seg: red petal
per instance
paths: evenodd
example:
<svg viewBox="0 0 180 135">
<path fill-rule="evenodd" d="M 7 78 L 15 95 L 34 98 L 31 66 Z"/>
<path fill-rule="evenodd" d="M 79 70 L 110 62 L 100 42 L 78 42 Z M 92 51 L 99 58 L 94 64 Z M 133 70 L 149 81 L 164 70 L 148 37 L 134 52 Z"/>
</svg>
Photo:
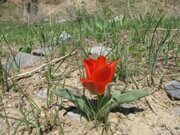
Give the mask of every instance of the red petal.
<svg viewBox="0 0 180 135">
<path fill-rule="evenodd" d="M 96 67 L 94 68 L 97 68 L 107 65 L 108 63 L 105 57 L 103 56 L 99 56 L 96 62 Z"/>
<path fill-rule="evenodd" d="M 104 94 L 105 88 L 105 86 L 101 84 L 96 83 L 95 81 L 83 78 L 82 77 L 81 81 L 86 88 L 93 94 L 97 95 L 101 95 Z"/>
<path fill-rule="evenodd" d="M 97 84 L 96 82 L 96 85 L 98 89 L 98 95 L 100 95 L 104 94 L 106 85 L 102 84 Z"/>
<path fill-rule="evenodd" d="M 89 90 L 92 92 L 90 93 L 97 94 L 97 87 L 95 82 L 91 80 L 83 78 L 81 80 L 82 84 L 83 82 L 84 87 L 85 87 Z"/>
<path fill-rule="evenodd" d="M 112 80 L 114 76 L 115 69 L 117 65 L 117 61 L 112 61 L 114 62 L 110 63 L 110 67 L 111 71 L 109 78 L 109 81 L 113 81 Z"/>
<path fill-rule="evenodd" d="M 107 64 L 108 65 L 99 68 L 99 67 L 96 69 L 92 75 L 93 80 L 97 82 L 98 83 L 105 84 L 109 83 L 109 78 L 111 74 L 111 69 L 109 65 Z"/>
<path fill-rule="evenodd" d="M 85 60 L 83 61 L 84 63 L 85 68 L 87 76 L 87 78 L 91 78 L 93 72 L 95 68 L 95 65 L 96 61 L 94 61 L 94 60 L 90 58 L 89 60 Z"/>
</svg>

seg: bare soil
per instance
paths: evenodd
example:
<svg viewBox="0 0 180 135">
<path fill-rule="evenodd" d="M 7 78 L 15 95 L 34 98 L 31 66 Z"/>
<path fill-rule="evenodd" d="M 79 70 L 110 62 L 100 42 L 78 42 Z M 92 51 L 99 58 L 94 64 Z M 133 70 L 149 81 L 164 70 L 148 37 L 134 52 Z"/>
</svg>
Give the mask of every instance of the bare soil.
<svg viewBox="0 0 180 135">
<path fill-rule="evenodd" d="M 165 66 L 160 63 L 154 79 L 155 84 L 150 86 L 148 85 L 147 81 L 148 78 L 146 69 L 142 67 L 141 72 L 134 77 L 136 84 L 130 79 L 127 80 L 128 89 L 136 89 L 137 87 L 149 91 L 150 95 L 140 100 L 130 104 L 126 104 L 118 108 L 113 109 L 108 119 L 109 123 L 107 133 L 104 129 L 104 124 L 99 125 L 98 129 L 95 128 L 93 122 L 86 120 L 83 116 L 80 120 L 77 116 L 68 116 L 67 114 L 68 110 L 74 110 L 70 108 L 74 105 L 66 100 L 62 100 L 62 104 L 63 108 L 58 112 L 59 119 L 59 123 L 61 123 L 65 135 L 98 135 L 102 134 L 115 135 L 180 135 L 180 101 L 173 101 L 169 98 L 164 90 L 164 84 L 173 79 L 179 74 L 179 69 L 175 67 L 175 63 L 169 63 Z M 46 106 L 47 97 L 38 97 L 36 93 L 38 91 L 47 90 L 48 86 L 47 80 L 45 78 L 47 69 L 45 69 L 27 78 L 23 78 L 15 81 L 22 89 L 42 110 L 40 120 L 44 134 L 51 135 L 57 135 L 61 134 L 61 130 L 60 126 L 52 125 L 52 117 L 57 106 L 56 100 L 53 100 L 52 106 L 48 108 Z M 79 54 L 70 57 L 59 67 L 61 62 L 53 66 L 52 73 L 53 83 L 58 85 L 61 88 L 63 84 L 67 88 L 69 88 L 81 93 L 83 88 L 80 82 L 80 76 L 79 67 L 76 62 L 81 63 L 84 57 Z M 83 0 L 77 0 L 73 2 L 69 0 L 63 1 L 56 5 L 45 3 L 40 4 L 39 7 L 41 14 L 59 15 L 59 18 L 64 19 L 70 12 L 75 13 L 75 10 L 83 5 L 90 13 L 95 12 L 98 10 L 95 0 L 81 1 Z M 0 106 L 1 113 L 4 114 L 4 110 L 6 111 L 6 115 L 13 117 L 20 118 L 19 108 L 23 107 L 26 111 L 30 110 L 29 104 L 19 91 L 15 92 L 14 87 L 10 87 L 10 92 L 7 92 L 2 98 L 2 103 Z M 178 0 L 177 4 L 171 3 L 161 3 L 154 1 L 158 8 L 165 10 L 169 16 L 179 16 L 180 11 Z M 8 126 L 5 119 L 0 119 L 0 135 L 12 134 L 19 123 L 15 120 L 9 120 L 10 125 Z M 147 11 L 151 11 L 152 9 L 147 1 L 142 3 L 133 4 L 129 11 L 127 7 L 125 12 L 129 14 L 138 9 L 143 9 L 138 12 Z M 24 126 L 20 126 L 16 133 L 19 135 L 24 135 L 28 133 Z M 31 70 L 37 67 L 33 66 L 20 71 L 23 73 Z M 160 81 L 165 72 L 164 80 L 160 85 Z M 115 12 L 119 9 L 117 8 L 110 8 Z M 36 130 L 33 128 L 31 134 L 35 134 Z M 92 96 L 87 91 L 87 96 Z M 111 6 L 111 1 L 109 5 Z"/>
<path fill-rule="evenodd" d="M 45 1 L 40 1 L 38 4 L 38 11 L 36 15 L 32 17 L 34 17 L 36 21 L 38 21 L 51 17 L 56 19 L 57 20 L 61 20 L 65 19 L 66 20 L 71 19 L 80 15 L 82 15 L 86 13 L 89 14 L 94 14 L 100 11 L 106 10 L 107 11 L 114 16 L 116 16 L 120 14 L 131 16 L 131 17 L 139 15 L 139 14 L 144 15 L 150 12 L 159 13 L 163 12 L 167 16 L 171 17 L 176 18 L 180 16 L 180 2 L 177 0 L 166 0 L 160 1 L 156 0 L 148 1 L 141 0 L 131 1 L 128 4 L 128 1 L 119 1 L 113 0 L 115 1 L 101 0 L 49 0 L 43 0 Z M 24 18 L 24 14 L 22 2 L 21 0 L 9 0 L 7 3 L 0 5 L 0 19 L 2 18 L 18 20 L 23 20 Z"/>
<path fill-rule="evenodd" d="M 138 76 L 134 77 L 134 81 L 135 79 L 139 88 L 149 91 L 150 95 L 140 100 L 130 104 L 126 104 L 114 109 L 110 114 L 108 121 L 108 128 L 107 132 L 105 132 L 103 123 L 98 126 L 97 130 L 94 126 L 93 122 L 87 120 L 83 117 L 80 119 L 78 114 L 72 115 L 66 115 L 73 110 L 72 106 L 75 106 L 70 102 L 62 99 L 62 103 L 63 109 L 59 111 L 58 115 L 61 122 L 65 134 L 72 135 L 70 134 L 77 135 L 83 134 L 90 135 L 92 134 L 125 135 L 176 135 L 180 134 L 180 102 L 170 100 L 163 88 L 164 84 L 172 79 L 174 75 L 172 74 L 178 73 L 178 69 L 172 69 L 170 64 L 168 69 L 163 69 L 159 68 L 157 74 L 154 78 L 155 84 L 151 86 L 148 86 L 146 74 L 145 70 L 141 72 Z M 44 134 L 55 135 L 61 134 L 61 128 L 55 125 L 48 126 L 48 124 L 52 122 L 54 111 L 57 106 L 57 101 L 53 99 L 52 107 L 47 108 L 46 102 L 47 98 L 42 96 L 37 96 L 36 91 L 46 91 L 48 87 L 47 82 L 45 78 L 45 74 L 46 70 L 42 70 L 41 72 L 34 74 L 30 77 L 21 79 L 16 82 L 22 89 L 42 110 L 40 120 L 44 130 Z M 82 93 L 83 88 L 80 82 L 79 69 L 76 62 L 81 62 L 80 57 L 83 58 L 80 54 L 77 54 L 69 58 L 59 67 L 59 63 L 53 66 L 52 75 L 53 83 L 58 85 L 58 87 L 62 87 L 63 84 L 67 88 L 72 89 L 79 93 Z M 22 96 L 21 92 L 14 92 L 11 87 L 11 91 L 5 94 L 2 101 L 5 108 L 6 114 L 13 117 L 20 117 L 18 110 L 21 106 L 27 111 L 30 109 L 29 104 L 26 99 Z M 2 135 L 8 133 L 7 126 L 5 120 L 1 119 L 0 130 Z M 10 126 L 11 135 L 17 125 L 17 121 L 13 120 L 9 120 Z M 130 80 L 126 82 L 128 86 L 127 89 L 135 89 L 137 86 Z M 27 131 L 21 125 L 16 134 L 27 134 Z M 162 85 L 159 84 L 160 77 L 163 75 L 163 70 L 166 70 L 166 75 Z M 28 68 L 22 71 L 23 72 L 30 71 L 36 67 L 31 67 L 33 68 Z M 35 134 L 36 130 L 32 130 L 32 134 Z M 64 82 L 60 78 L 63 76 Z M 86 92 L 87 96 L 91 95 L 87 92 Z M 46 120 L 49 118 L 49 121 Z"/>
</svg>

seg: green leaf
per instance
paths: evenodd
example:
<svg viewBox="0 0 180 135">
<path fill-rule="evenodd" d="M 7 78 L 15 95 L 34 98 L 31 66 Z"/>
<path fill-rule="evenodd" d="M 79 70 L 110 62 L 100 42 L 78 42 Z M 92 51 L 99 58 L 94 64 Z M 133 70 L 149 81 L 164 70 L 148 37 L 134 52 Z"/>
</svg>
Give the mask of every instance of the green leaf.
<svg viewBox="0 0 180 135">
<path fill-rule="evenodd" d="M 133 90 L 131 91 L 127 91 L 124 93 L 119 92 L 121 91 L 113 91 L 111 94 L 111 98 L 107 103 L 106 105 L 105 105 L 99 110 L 98 115 L 102 117 L 106 117 L 104 116 L 107 115 L 110 111 L 113 108 L 120 105 L 120 104 L 132 102 L 148 95 L 148 92 L 143 90 Z"/>
<path fill-rule="evenodd" d="M 139 99 L 144 97 L 148 95 L 148 92 L 143 90 L 134 90 L 130 91 L 126 91 L 126 92 L 121 94 L 119 91 L 114 91 L 112 94 L 111 103 L 111 107 L 114 107 L 124 103 L 127 103 L 132 102 Z"/>
<path fill-rule="evenodd" d="M 76 107 L 77 107 L 83 112 L 88 116 L 86 117 L 92 117 L 93 113 L 93 109 L 91 108 L 90 107 L 91 104 L 89 100 L 84 96 L 79 95 L 71 90 L 65 89 L 54 89 L 52 90 L 51 91 L 51 92 L 58 96 L 66 99 L 70 101 L 76 105 Z"/>
<path fill-rule="evenodd" d="M 81 109 L 83 109 L 85 105 L 85 101 L 83 99 L 81 95 L 79 95 L 72 91 L 67 89 L 55 89 L 51 90 L 51 92 L 58 96 L 66 99 L 72 102 L 76 105 Z"/>
<path fill-rule="evenodd" d="M 99 102 L 97 107 L 94 106 L 93 102 L 86 98 L 86 96 L 82 96 L 70 90 L 66 89 L 55 89 L 51 90 L 51 92 L 58 96 L 59 96 L 68 100 L 74 103 L 79 109 L 85 113 L 88 118 L 100 120 L 106 118 L 108 115 L 111 109 L 121 104 L 126 103 L 132 102 L 143 97 L 148 95 L 148 92 L 141 90 L 137 90 L 127 91 L 124 93 L 120 93 L 120 91 L 110 91 L 110 95 L 104 95 L 101 97 L 99 97 Z M 95 110 L 98 109 L 97 111 Z"/>
</svg>

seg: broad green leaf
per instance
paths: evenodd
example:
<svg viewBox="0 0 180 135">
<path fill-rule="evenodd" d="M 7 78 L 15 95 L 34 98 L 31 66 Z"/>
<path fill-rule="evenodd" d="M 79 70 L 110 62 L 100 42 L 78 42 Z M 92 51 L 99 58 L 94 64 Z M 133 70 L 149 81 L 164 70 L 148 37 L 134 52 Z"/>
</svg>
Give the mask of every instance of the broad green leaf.
<svg viewBox="0 0 180 135">
<path fill-rule="evenodd" d="M 125 93 L 121 94 L 120 92 L 116 91 L 112 93 L 111 103 L 113 105 L 111 106 L 112 108 L 121 104 L 126 103 L 132 102 L 148 95 L 148 92 L 143 90 L 134 90 L 130 91 L 126 91 Z"/>
<path fill-rule="evenodd" d="M 138 90 L 126 91 L 125 93 L 121 93 L 118 91 L 111 91 L 109 96 L 107 95 L 102 96 L 104 97 L 99 97 L 100 101 L 97 105 L 99 106 L 95 107 L 92 105 L 94 105 L 93 102 L 88 99 L 84 96 L 79 95 L 72 91 L 67 89 L 53 89 L 52 92 L 53 93 L 74 103 L 79 109 L 85 113 L 87 117 L 89 117 L 93 119 L 103 119 L 108 116 L 109 113 L 111 109 L 121 104 L 126 103 L 132 102 L 141 98 L 148 95 L 148 92 L 142 90 Z M 98 111 L 95 110 L 98 109 Z"/>
<path fill-rule="evenodd" d="M 51 91 L 51 92 L 58 96 L 66 99 L 72 102 L 76 105 L 78 105 L 76 106 L 80 108 L 79 109 L 83 110 L 85 106 L 85 102 L 82 97 L 83 96 L 79 95 L 72 91 L 67 89 L 54 89 L 52 90 Z"/>
<path fill-rule="evenodd" d="M 51 91 L 51 92 L 58 96 L 66 99 L 70 101 L 76 105 L 76 107 L 77 107 L 89 117 L 91 117 L 94 112 L 93 113 L 93 109 L 91 109 L 91 104 L 87 98 L 84 96 L 79 95 L 71 90 L 65 89 L 54 89 L 52 90 Z M 89 102 L 90 104 L 88 104 Z"/>
<path fill-rule="evenodd" d="M 100 114 L 98 114 L 99 116 L 104 117 L 104 115 L 108 113 L 113 108 L 120 105 L 120 104 L 132 102 L 148 95 L 148 92 L 143 90 L 133 90 L 131 91 L 126 91 L 125 93 L 121 93 L 118 91 L 113 91 L 111 94 L 111 98 L 107 104 L 98 112 Z"/>
</svg>

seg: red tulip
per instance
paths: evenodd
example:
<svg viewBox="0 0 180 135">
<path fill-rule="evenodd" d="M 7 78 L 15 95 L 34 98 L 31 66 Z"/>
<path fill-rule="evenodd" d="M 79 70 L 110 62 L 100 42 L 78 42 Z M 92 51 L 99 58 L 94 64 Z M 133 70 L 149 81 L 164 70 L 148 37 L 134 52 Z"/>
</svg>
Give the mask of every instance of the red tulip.
<svg viewBox="0 0 180 135">
<path fill-rule="evenodd" d="M 86 88 L 92 93 L 97 95 L 101 95 L 104 94 L 106 85 L 112 81 L 114 75 L 115 69 L 117 65 L 117 61 L 109 62 L 108 62 L 104 56 L 99 56 L 97 60 L 95 60 L 91 58 L 83 61 L 87 76 L 86 78 L 82 78 L 81 81 Z"/>
</svg>

